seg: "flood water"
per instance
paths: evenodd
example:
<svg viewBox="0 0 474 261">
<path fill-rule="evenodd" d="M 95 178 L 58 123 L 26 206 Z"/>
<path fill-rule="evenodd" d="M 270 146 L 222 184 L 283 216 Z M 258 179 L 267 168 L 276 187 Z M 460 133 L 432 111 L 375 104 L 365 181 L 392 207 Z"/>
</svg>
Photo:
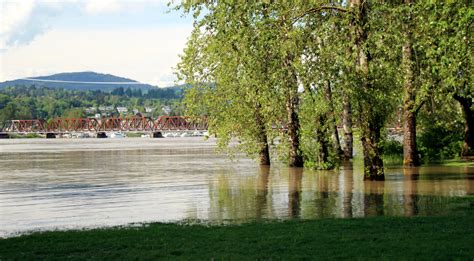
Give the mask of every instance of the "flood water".
<svg viewBox="0 0 474 261">
<path fill-rule="evenodd" d="M 434 215 L 446 213 L 451 198 L 474 193 L 474 167 L 449 167 L 429 166 L 411 170 L 387 168 L 385 182 L 366 182 L 362 180 L 361 165 L 346 166 L 337 171 L 313 171 L 276 164 L 270 168 L 259 167 L 254 161 L 239 156 L 231 162 L 225 155 L 215 154 L 215 140 L 205 141 L 201 138 L 168 138 L 162 139 L 128 138 L 124 139 L 26 139 L 0 140 L 0 237 L 6 237 L 27 231 L 108 226 L 147 222 L 192 222 L 198 220 L 206 222 L 228 223 L 262 219 L 289 219 L 293 218 L 310 219 L 328 217 L 344 218 L 383 215 L 405 216 L 420 215 Z"/>
</svg>

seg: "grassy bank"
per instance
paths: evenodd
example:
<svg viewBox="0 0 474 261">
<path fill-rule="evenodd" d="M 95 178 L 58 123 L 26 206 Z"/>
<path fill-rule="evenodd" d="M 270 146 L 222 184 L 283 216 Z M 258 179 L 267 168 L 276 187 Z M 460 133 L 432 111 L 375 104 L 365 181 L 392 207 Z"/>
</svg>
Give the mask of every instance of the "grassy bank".
<svg viewBox="0 0 474 261">
<path fill-rule="evenodd" d="M 299 259 L 331 259 L 336 258 L 381 259 L 451 259 L 472 260 L 474 256 L 474 200 L 471 198 L 461 201 L 449 216 L 419 217 L 381 217 L 354 219 L 326 219 L 306 221 L 297 220 L 282 222 L 258 222 L 242 225 L 220 226 L 165 224 L 152 224 L 142 227 L 98 229 L 86 231 L 73 231 L 36 233 L 19 237 L 0 240 L 0 260 L 24 259 L 129 259 L 144 258 L 149 259 L 214 260 Z"/>
</svg>

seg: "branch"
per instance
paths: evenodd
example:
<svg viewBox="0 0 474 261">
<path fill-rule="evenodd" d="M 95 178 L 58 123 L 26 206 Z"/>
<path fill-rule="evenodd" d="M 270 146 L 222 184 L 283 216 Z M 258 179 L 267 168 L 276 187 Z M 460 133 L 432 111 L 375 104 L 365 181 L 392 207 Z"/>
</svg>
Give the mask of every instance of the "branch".
<svg viewBox="0 0 474 261">
<path fill-rule="evenodd" d="M 312 8 L 307 10 L 301 14 L 293 18 L 293 24 L 297 22 L 299 20 L 307 15 L 320 12 L 320 11 L 325 10 L 331 10 L 340 12 L 344 13 L 348 13 L 353 12 L 350 10 L 342 7 L 334 6 L 318 6 L 320 7 Z"/>
<path fill-rule="evenodd" d="M 426 99 L 422 101 L 415 109 L 415 115 L 417 115 L 420 110 L 425 103 L 426 101 Z"/>
</svg>

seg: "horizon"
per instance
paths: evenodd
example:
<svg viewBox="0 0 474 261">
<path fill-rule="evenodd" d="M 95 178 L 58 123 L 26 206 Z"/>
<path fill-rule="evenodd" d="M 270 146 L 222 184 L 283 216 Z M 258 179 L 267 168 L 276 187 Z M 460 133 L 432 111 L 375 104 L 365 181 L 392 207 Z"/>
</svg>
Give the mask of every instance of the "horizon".
<svg viewBox="0 0 474 261">
<path fill-rule="evenodd" d="M 20 1 L 16 0 L 0 0 L 0 82 L 40 77 L 61 73 L 82 72 L 94 72 L 102 74 L 109 74 L 160 87 L 165 87 L 181 84 L 177 80 L 173 69 L 176 65 L 192 29 L 192 19 L 166 5 L 168 1 L 138 0 L 140 1 L 120 0 L 95 1 L 89 0 L 80 1 L 76 0 L 55 1 L 39 0 Z"/>
</svg>

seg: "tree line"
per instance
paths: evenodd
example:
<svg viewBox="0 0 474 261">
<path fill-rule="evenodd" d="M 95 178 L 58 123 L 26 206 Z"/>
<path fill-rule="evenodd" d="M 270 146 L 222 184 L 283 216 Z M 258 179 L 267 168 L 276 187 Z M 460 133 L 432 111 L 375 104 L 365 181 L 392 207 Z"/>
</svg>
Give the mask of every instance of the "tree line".
<svg viewBox="0 0 474 261">
<path fill-rule="evenodd" d="M 97 109 L 102 106 L 124 107 L 128 108 L 131 113 L 133 109 L 138 109 L 141 113 L 145 113 L 145 107 L 153 108 L 152 114 L 155 116 L 164 114 L 162 109 L 165 105 L 172 111 L 168 112 L 172 115 L 182 115 L 181 100 L 182 97 L 181 90 L 175 89 L 165 89 L 149 90 L 146 94 L 140 91 L 120 88 L 115 89 L 110 92 L 95 90 L 84 91 L 32 86 L 16 86 L 3 88 L 0 92 L 0 122 L 16 119 L 49 119 L 57 117 L 74 118 L 81 118 L 91 116 L 87 114 L 87 108 L 93 108 Z M 119 116 L 117 111 L 113 111 L 114 116 Z"/>
<path fill-rule="evenodd" d="M 290 166 L 299 167 L 305 165 L 320 168 L 332 168 L 336 162 L 353 158 L 353 130 L 357 131 L 362 147 L 365 179 L 384 180 L 382 152 L 387 126 L 396 122 L 398 115 L 403 132 L 403 162 L 406 167 L 420 165 L 420 147 L 417 143 L 425 135 L 424 145 L 431 136 L 431 143 L 442 143 L 443 137 L 428 134 L 448 132 L 460 134 L 459 151 L 463 157 L 474 156 L 473 111 L 472 49 L 474 10 L 472 1 L 371 1 L 367 0 L 329 1 L 188 1 L 180 3 L 176 8 L 194 16 L 194 29 L 178 65 L 178 76 L 193 87 L 186 91 L 184 102 L 189 115 L 208 115 L 209 131 L 219 137 L 219 146 L 225 149 L 233 137 L 239 140 L 238 149 L 258 158 L 261 165 L 270 165 L 270 145 L 278 140 L 275 150 L 284 156 Z"/>
</svg>

